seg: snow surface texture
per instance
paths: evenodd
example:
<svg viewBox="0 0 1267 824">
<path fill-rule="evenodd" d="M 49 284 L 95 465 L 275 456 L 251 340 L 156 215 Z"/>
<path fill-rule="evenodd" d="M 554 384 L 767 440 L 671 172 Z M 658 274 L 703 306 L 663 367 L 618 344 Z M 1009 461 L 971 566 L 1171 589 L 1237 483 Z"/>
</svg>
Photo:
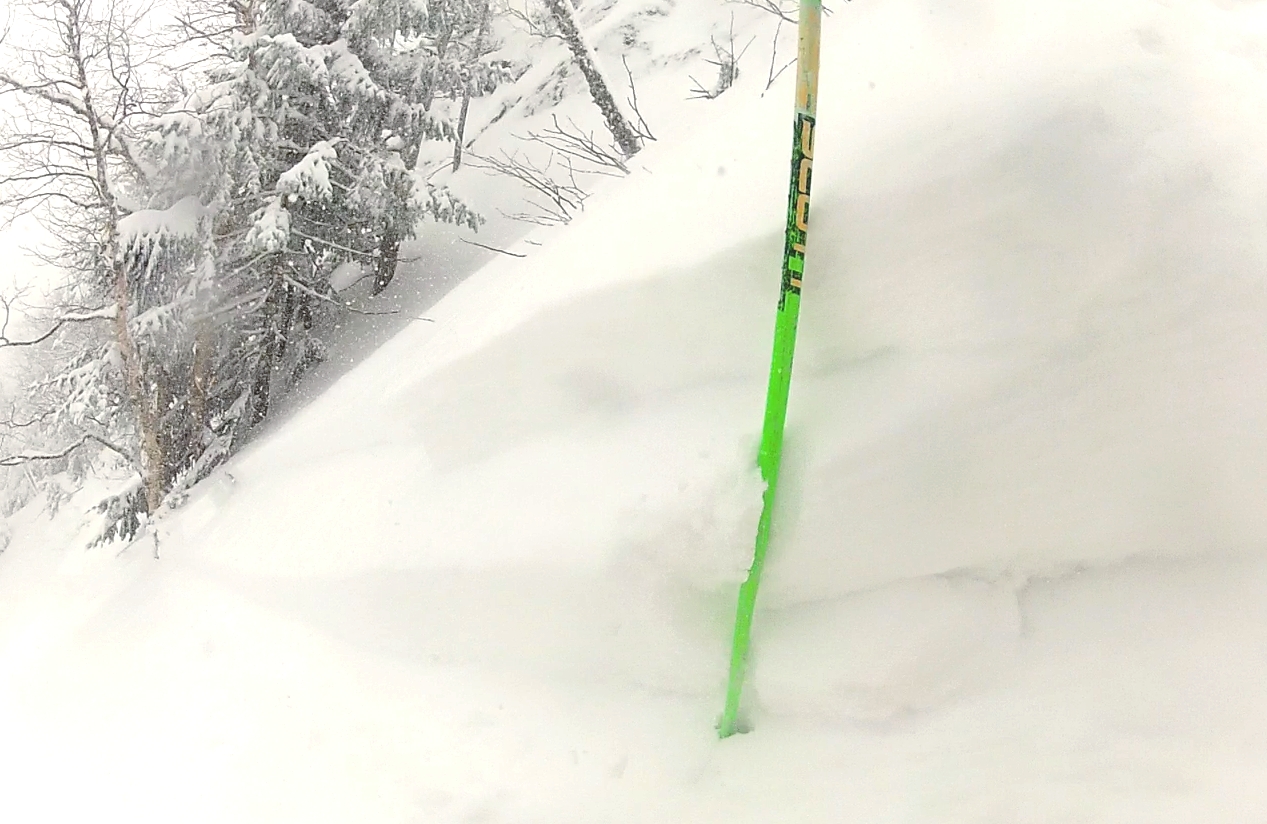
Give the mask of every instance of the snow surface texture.
<svg viewBox="0 0 1267 824">
<path fill-rule="evenodd" d="M 1260 2 L 1009 3 L 1002 0 L 842 3 L 827 21 L 811 244 L 782 503 L 759 613 L 748 700 L 754 733 L 715 741 L 735 589 L 748 561 L 761 488 L 753 470 L 780 248 L 789 127 L 787 82 L 763 98 L 757 69 L 716 102 L 685 104 L 633 173 L 567 228 L 537 234 L 528 259 L 497 258 L 319 399 L 196 490 L 186 506 L 160 523 L 160 542 L 83 552 L 69 520 L 20 516 L 0 576 L 0 820 L 499 822 L 1265 822 L 1267 815 L 1267 509 L 1258 500 L 1267 478 L 1267 164 L 1258 145 L 1267 116 L 1267 4 Z"/>
</svg>

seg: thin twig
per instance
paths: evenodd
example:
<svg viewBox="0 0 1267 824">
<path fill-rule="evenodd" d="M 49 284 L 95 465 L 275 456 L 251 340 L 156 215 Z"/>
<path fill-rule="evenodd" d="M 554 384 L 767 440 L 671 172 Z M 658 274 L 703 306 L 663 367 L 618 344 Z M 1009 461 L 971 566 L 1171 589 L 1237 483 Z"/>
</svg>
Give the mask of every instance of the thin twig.
<svg viewBox="0 0 1267 824">
<path fill-rule="evenodd" d="M 369 316 L 398 315 L 402 313 L 398 310 L 389 310 L 377 311 L 360 309 L 349 304 L 338 300 L 328 295 L 319 292 L 285 274 L 284 278 L 287 283 L 304 293 L 353 313 Z M 434 322 L 432 318 L 410 316 L 411 319 L 428 322 Z"/>
<path fill-rule="evenodd" d="M 622 53 L 622 63 L 626 71 L 631 94 L 627 101 L 638 120 L 638 124 L 636 128 L 637 136 L 645 140 L 657 141 L 640 109 L 637 94 L 636 84 L 626 56 Z"/>
<path fill-rule="evenodd" d="M 527 254 L 517 253 L 513 252 L 463 238 L 458 238 L 464 243 L 484 249 L 518 258 L 526 258 Z"/>
</svg>

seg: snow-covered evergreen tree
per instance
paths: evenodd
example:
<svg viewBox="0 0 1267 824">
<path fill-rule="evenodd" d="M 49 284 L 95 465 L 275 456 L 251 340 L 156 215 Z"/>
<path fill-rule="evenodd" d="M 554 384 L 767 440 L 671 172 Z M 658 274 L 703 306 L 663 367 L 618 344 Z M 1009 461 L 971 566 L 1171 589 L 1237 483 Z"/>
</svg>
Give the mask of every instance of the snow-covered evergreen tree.
<svg viewBox="0 0 1267 824">
<path fill-rule="evenodd" d="M 32 103 L 33 127 L 14 136 L 35 164 L 40 152 L 62 151 L 59 187 L 23 188 L 24 174 L 12 175 L 10 191 L 20 208 L 68 202 L 76 207 L 45 210 L 66 241 L 58 260 L 70 273 L 64 310 L 49 317 L 48 345 L 61 356 L 33 382 L 28 407 L 47 421 L 42 430 L 54 449 L 30 452 L 43 468 L 64 470 L 77 452 L 50 459 L 67 442 L 99 447 L 136 467 L 139 482 L 103 506 L 111 515 L 107 536 L 131 534 L 168 494 L 196 481 L 227 456 L 304 369 L 324 357 L 320 318 L 342 309 L 329 283 L 336 268 L 351 262 L 373 272 L 376 292 L 392 282 L 401 244 L 424 218 L 477 228 L 481 218 L 445 189 L 428 184 L 416 168 L 426 142 L 454 140 L 452 100 L 487 91 L 507 75 L 480 47 L 487 6 L 480 0 L 205 0 L 185 34 L 210 49 L 210 66 L 177 101 L 167 100 L 172 78 L 128 73 L 125 83 L 91 62 L 104 54 L 120 66 L 134 43 L 109 8 L 99 20 L 91 0 L 48 0 L 51 52 L 30 53 L 31 78 L 5 73 L 0 82 Z M 48 53 L 66 59 L 56 95 L 47 93 Z"/>
<path fill-rule="evenodd" d="M 153 142 L 173 176 L 195 182 L 201 199 L 215 212 L 215 288 L 224 310 L 218 328 L 234 330 L 215 370 L 248 377 L 208 404 L 239 430 L 266 417 L 272 395 L 290 381 L 296 367 L 321 357 L 322 344 L 314 333 L 314 318 L 334 305 L 329 276 L 348 261 L 374 270 L 376 292 L 386 287 L 394 275 L 400 244 L 423 218 L 478 227 L 479 216 L 446 190 L 429 184 L 413 173 L 423 143 L 454 139 L 454 124 L 432 104 L 471 83 L 471 66 L 461 46 L 479 30 L 478 9 L 469 0 L 417 3 L 400 0 L 289 0 L 250 7 L 228 4 L 221 9 L 226 17 L 232 12 L 235 31 L 223 41 L 228 51 L 206 87 L 190 97 L 185 110 L 166 116 Z M 489 86 L 499 79 L 497 67 L 476 70 L 476 82 Z"/>
</svg>

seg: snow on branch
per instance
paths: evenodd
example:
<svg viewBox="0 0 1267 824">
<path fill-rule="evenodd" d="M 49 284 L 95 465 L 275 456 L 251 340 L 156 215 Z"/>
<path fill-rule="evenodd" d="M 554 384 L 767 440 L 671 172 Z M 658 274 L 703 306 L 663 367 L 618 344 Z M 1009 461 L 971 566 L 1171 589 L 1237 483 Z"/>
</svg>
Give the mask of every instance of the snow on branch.
<svg viewBox="0 0 1267 824">
<path fill-rule="evenodd" d="M 291 70 L 301 71 L 307 77 L 315 81 L 324 79 L 327 72 L 324 49 L 320 46 L 309 47 L 302 45 L 294 35 L 288 32 L 277 35 L 259 35 L 255 42 L 261 47 L 265 56 L 270 57 L 269 80 L 273 81 L 283 76 L 286 71 Z"/>
<path fill-rule="evenodd" d="M 386 97 L 385 92 L 375 81 L 360 58 L 350 50 L 346 39 L 340 39 L 326 46 L 314 47 L 319 49 L 324 53 L 325 63 L 332 79 L 358 96 L 368 98 L 381 99 Z"/>
<path fill-rule="evenodd" d="M 137 211 L 120 219 L 117 226 L 119 247 L 123 250 L 133 253 L 158 246 L 169 240 L 191 240 L 198 236 L 200 225 L 206 211 L 196 197 L 190 196 L 182 199 L 167 209 L 155 210 L 148 209 Z"/>
<path fill-rule="evenodd" d="M 277 190 L 285 194 L 296 195 L 309 200 L 329 200 L 333 193 L 330 177 L 330 164 L 337 161 L 336 141 L 322 141 L 316 142 L 310 149 L 304 158 L 280 176 L 277 183 Z"/>
<path fill-rule="evenodd" d="M 14 77 L 6 72 L 0 71 L 0 86 L 8 88 L 40 99 L 57 107 L 68 110 L 82 118 L 87 118 L 89 113 L 81 101 L 60 91 L 56 82 L 33 83 L 26 82 Z"/>
<path fill-rule="evenodd" d="M 119 447 L 102 438 L 92 434 L 85 434 L 78 440 L 56 452 L 41 453 L 37 452 L 18 453 L 0 458 L 0 468 L 7 467 L 14 467 L 30 463 L 53 461 L 67 457 L 76 450 L 90 443 L 94 443 L 118 454 L 130 463 L 135 464 L 134 460 Z"/>
<path fill-rule="evenodd" d="M 285 248 L 290 236 L 290 214 L 283 204 L 281 195 L 271 199 L 267 205 L 259 213 L 247 234 L 246 241 L 249 245 L 267 252 L 278 252 Z"/>
</svg>

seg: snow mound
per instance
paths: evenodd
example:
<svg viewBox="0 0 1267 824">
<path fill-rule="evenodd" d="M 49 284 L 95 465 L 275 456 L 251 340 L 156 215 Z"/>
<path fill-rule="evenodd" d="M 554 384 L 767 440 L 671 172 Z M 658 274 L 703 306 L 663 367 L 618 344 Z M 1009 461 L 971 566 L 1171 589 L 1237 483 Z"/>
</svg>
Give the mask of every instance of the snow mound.
<svg viewBox="0 0 1267 824">
<path fill-rule="evenodd" d="M 912 579 L 963 573 L 1014 584 L 948 594 L 946 634 L 973 640 L 955 665 L 927 677 L 925 697 L 883 699 L 894 708 L 933 704 L 989 651 L 1003 657 L 1015 629 L 1002 606 L 1027 579 L 1146 557 L 1181 557 L 1260 552 L 1267 519 L 1257 493 L 1267 481 L 1267 329 L 1267 233 L 1262 224 L 1267 164 L 1247 147 L 1264 102 L 1262 71 L 1203 47 L 1243 25 L 1188 11 L 1201 36 L 1179 38 L 1176 21 L 1135 3 L 1107 14 L 1075 67 L 1042 27 L 1072 32 L 1069 21 L 989 4 L 958 4 L 936 12 L 967 16 L 958 23 L 913 24 L 919 2 L 840 18 L 826 35 L 857 46 L 827 53 L 814 222 L 782 497 L 763 605 L 847 614 L 863 591 L 900 603 Z M 645 641 L 625 646 L 627 672 L 651 667 L 666 644 L 648 615 L 625 622 L 631 601 L 648 598 L 696 604 L 696 655 L 725 639 L 726 603 L 748 560 L 761 487 L 752 469 L 768 358 L 786 134 L 782 96 L 759 97 L 747 87 L 721 98 L 675 146 L 654 146 L 639 158 L 645 168 L 526 260 L 498 259 L 435 308 L 436 324 L 415 324 L 236 466 L 233 489 L 207 490 L 188 517 L 207 525 L 205 562 L 264 575 L 352 576 L 403 569 L 471 575 L 509 567 L 555 609 L 645 627 Z M 574 571 L 606 597 L 583 609 L 543 583 Z M 586 635 L 583 652 L 596 672 L 612 666 L 603 635 Z M 473 608 L 492 597 L 469 580 L 455 591 Z M 895 57 L 905 45 L 925 62 L 919 75 Z M 676 687 L 690 692 L 715 688 L 689 674 Z M 983 620 L 1003 627 L 999 638 L 978 631 Z M 973 36 L 948 37 L 962 23 Z"/>
<path fill-rule="evenodd" d="M 127 549 L 130 578 L 96 603 L 80 634 L 52 621 L 47 661 L 18 632 L 8 636 L 15 675 L 5 701 L 46 720 L 78 693 L 42 694 L 43 685 L 93 682 L 122 708 L 102 722 L 73 713 L 52 737 L 0 713 L 0 732 L 46 744 L 10 774 L 29 777 L 85 735 L 104 752 L 132 717 L 144 720 L 124 760 L 146 776 L 162 753 L 197 749 L 220 795 L 209 820 L 662 821 L 841 821 L 842 809 L 865 821 L 1251 822 L 1264 820 L 1267 723 L 1267 511 L 1258 500 L 1267 483 L 1267 160 L 1257 146 L 1267 114 L 1267 3 L 1080 1 L 1045 7 L 991 0 L 841 5 L 827 21 L 813 226 L 784 477 L 748 683 L 756 733 L 717 744 L 709 728 L 720 705 L 736 586 L 749 560 L 762 487 L 753 467 L 770 349 L 789 138 L 785 81 L 763 98 L 757 70 L 716 102 L 682 105 L 673 135 L 638 156 L 637 168 L 566 229 L 538 232 L 529 258 L 499 257 L 287 423 L 210 477 L 160 529 L 162 564 L 139 566 L 149 547 Z M 144 787 L 123 770 L 109 770 L 100 792 Z M 167 696 L 137 671 L 191 693 L 188 708 Z M 209 785 L 181 775 L 173 784 L 195 796 Z M 22 563 L 0 555 L 0 579 Z M 158 820 L 167 795 L 143 809 Z"/>
</svg>

